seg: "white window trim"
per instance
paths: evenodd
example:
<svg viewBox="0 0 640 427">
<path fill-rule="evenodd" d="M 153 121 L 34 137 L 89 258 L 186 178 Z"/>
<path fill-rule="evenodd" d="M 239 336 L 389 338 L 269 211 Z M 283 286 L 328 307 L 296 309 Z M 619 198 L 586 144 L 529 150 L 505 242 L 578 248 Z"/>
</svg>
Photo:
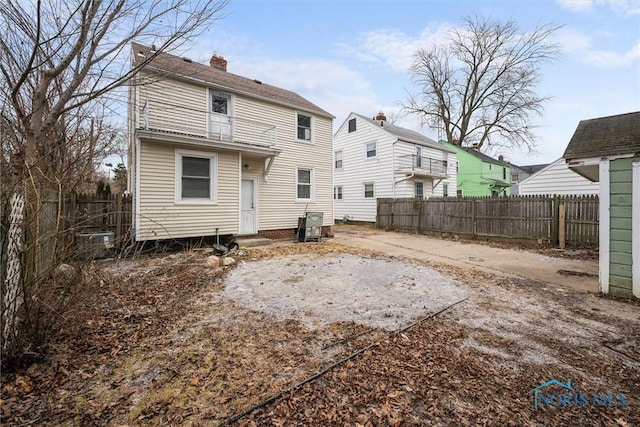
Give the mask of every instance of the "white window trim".
<svg viewBox="0 0 640 427">
<path fill-rule="evenodd" d="M 334 186 L 334 200 L 339 201 L 345 200 L 344 199 L 344 189 L 342 185 L 338 185 Z M 337 191 L 338 187 L 341 191 L 340 192 L 340 198 L 337 197 L 338 193 Z"/>
<path fill-rule="evenodd" d="M 344 157 L 343 150 L 336 150 L 338 151 L 334 151 L 334 170 L 342 170 L 344 165 Z M 340 167 L 336 167 L 337 157 L 337 156 L 339 152 L 341 156 L 340 160 L 341 162 L 341 166 Z"/>
<path fill-rule="evenodd" d="M 217 153 L 179 149 L 175 149 L 175 166 L 174 171 L 175 175 L 174 198 L 174 203 L 181 205 L 217 205 L 217 186 L 218 182 L 217 169 Z M 207 158 L 211 160 L 209 164 L 210 170 L 210 194 L 208 199 L 200 198 L 181 198 L 182 190 L 182 156 L 191 157 Z"/>
<path fill-rule="evenodd" d="M 368 142 L 364 143 L 364 156 L 365 160 L 376 159 L 378 156 L 377 141 L 372 141 L 374 142 Z M 367 156 L 368 150 L 367 146 L 371 144 L 374 144 L 376 148 L 375 149 L 375 155 L 370 157 Z"/>
<path fill-rule="evenodd" d="M 414 183 L 414 197 L 419 197 L 424 198 L 425 196 L 425 182 L 421 180 L 415 180 Z M 418 184 L 418 183 L 422 184 L 422 196 L 418 196 L 416 193 L 416 184 Z"/>
<path fill-rule="evenodd" d="M 315 185 L 315 172 L 314 168 L 308 167 L 296 167 L 295 172 L 295 201 L 298 202 L 305 203 L 314 202 L 315 193 L 314 189 Z M 310 181 L 310 199 L 304 199 L 298 198 L 298 170 L 308 170 L 311 172 Z"/>
<path fill-rule="evenodd" d="M 364 183 L 363 184 L 363 198 L 366 199 L 375 199 L 376 197 L 375 182 L 366 182 Z M 373 196 L 371 197 L 366 197 L 366 186 L 368 185 L 372 185 L 373 187 Z"/>
<path fill-rule="evenodd" d="M 227 97 L 229 101 L 227 116 L 231 118 L 231 137 L 232 139 L 234 134 L 235 128 L 235 122 L 233 119 L 234 115 L 235 99 L 235 95 L 230 93 L 209 88 L 208 91 L 207 104 L 206 131 L 208 136 L 212 132 L 211 123 L 212 105 L 212 97 L 215 95 L 225 97 Z"/>
<path fill-rule="evenodd" d="M 295 141 L 302 143 L 313 144 L 315 139 L 315 117 L 310 113 L 305 112 L 301 111 L 295 111 Z M 302 139 L 298 139 L 298 116 L 301 115 L 310 117 L 310 140 Z"/>
</svg>

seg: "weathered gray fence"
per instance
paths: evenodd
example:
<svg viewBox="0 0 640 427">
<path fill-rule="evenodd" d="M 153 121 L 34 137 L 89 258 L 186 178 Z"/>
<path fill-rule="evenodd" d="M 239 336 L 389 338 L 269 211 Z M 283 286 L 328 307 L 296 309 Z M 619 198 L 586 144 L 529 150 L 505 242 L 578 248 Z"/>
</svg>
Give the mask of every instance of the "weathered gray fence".
<svg viewBox="0 0 640 427">
<path fill-rule="evenodd" d="M 547 243 L 585 244 L 594 245 L 598 244 L 598 196 L 513 196 L 501 198 L 476 198 L 472 197 L 419 199 L 414 198 L 392 199 L 377 199 L 377 228 L 390 228 L 413 233 L 436 232 L 456 234 L 468 237 L 511 239 L 523 241 L 541 241 Z"/>
<path fill-rule="evenodd" d="M 61 211 L 66 221 L 67 227 L 77 233 L 100 231 L 109 231 L 114 233 L 115 244 L 118 246 L 128 239 L 128 235 L 132 224 L 132 199 L 130 195 L 119 194 L 106 196 L 94 194 L 69 194 L 62 198 L 63 206 Z"/>
</svg>

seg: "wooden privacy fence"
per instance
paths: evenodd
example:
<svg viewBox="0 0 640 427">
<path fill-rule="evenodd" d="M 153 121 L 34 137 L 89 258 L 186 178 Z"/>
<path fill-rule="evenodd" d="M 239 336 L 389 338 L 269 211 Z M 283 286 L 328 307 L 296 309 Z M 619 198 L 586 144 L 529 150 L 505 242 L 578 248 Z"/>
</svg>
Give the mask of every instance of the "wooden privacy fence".
<svg viewBox="0 0 640 427">
<path fill-rule="evenodd" d="M 597 245 L 599 241 L 599 230 L 598 226 L 599 210 L 598 196 L 512 196 L 501 198 L 487 198 L 477 197 L 416 199 L 412 198 L 393 199 L 385 198 L 377 199 L 377 214 L 376 227 L 381 228 L 393 228 L 401 231 L 421 233 L 426 232 L 438 232 L 456 234 L 470 237 L 511 239 L 525 241 L 539 241 L 560 245 L 571 244 L 575 245 L 580 244 Z"/>
<path fill-rule="evenodd" d="M 128 239 L 130 229 L 132 225 L 132 200 L 131 195 L 116 194 L 107 196 L 94 194 L 69 194 L 62 198 L 63 204 L 61 211 L 68 227 L 76 233 L 109 232 L 113 232 L 115 244 L 119 246 Z"/>
</svg>

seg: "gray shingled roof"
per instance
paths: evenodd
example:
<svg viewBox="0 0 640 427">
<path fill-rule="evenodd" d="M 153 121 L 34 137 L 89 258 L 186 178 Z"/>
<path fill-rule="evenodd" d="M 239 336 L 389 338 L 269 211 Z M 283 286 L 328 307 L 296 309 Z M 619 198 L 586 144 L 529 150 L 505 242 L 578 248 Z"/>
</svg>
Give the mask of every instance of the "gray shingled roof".
<svg viewBox="0 0 640 427">
<path fill-rule="evenodd" d="M 380 125 L 380 121 L 366 117 L 357 113 L 351 113 L 354 115 L 362 119 L 362 120 L 370 122 L 395 136 L 400 140 L 411 143 L 414 143 L 430 147 L 435 149 L 452 153 L 456 152 L 423 135 L 417 132 L 391 124 L 388 122 L 384 121 L 382 126 Z"/>
<path fill-rule="evenodd" d="M 512 166 L 507 162 L 498 160 L 491 157 L 474 149 L 475 148 L 467 147 L 457 146 L 457 148 L 461 149 L 483 161 L 506 166 Z"/>
<path fill-rule="evenodd" d="M 640 111 L 617 115 L 580 121 L 562 157 L 568 160 L 586 158 L 633 154 L 640 155 Z"/>
<path fill-rule="evenodd" d="M 514 166 L 525 172 L 529 174 L 533 174 L 543 169 L 548 166 L 549 166 L 549 163 L 545 164 L 526 165 L 520 166 L 511 165 L 512 167 Z"/>
<path fill-rule="evenodd" d="M 211 86 L 252 97 L 287 106 L 334 119 L 334 116 L 296 93 L 219 69 L 167 53 L 160 53 L 146 66 L 176 77 L 195 81 L 207 86 Z M 132 43 L 134 61 L 138 64 L 144 59 L 140 54 L 147 56 L 151 53 L 149 47 L 136 43 Z"/>
</svg>

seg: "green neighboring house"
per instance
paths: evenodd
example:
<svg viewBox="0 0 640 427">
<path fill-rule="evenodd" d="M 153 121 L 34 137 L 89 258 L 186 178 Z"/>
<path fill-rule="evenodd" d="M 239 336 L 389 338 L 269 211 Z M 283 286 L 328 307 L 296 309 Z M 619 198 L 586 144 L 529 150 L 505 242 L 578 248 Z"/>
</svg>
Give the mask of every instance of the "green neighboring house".
<svg viewBox="0 0 640 427">
<path fill-rule="evenodd" d="M 471 147 L 464 147 L 444 141 L 440 141 L 441 144 L 454 150 L 457 155 L 457 196 L 489 196 L 494 197 L 507 196 L 511 194 L 510 187 L 511 172 L 509 163 L 495 159 L 482 153 L 475 148 Z"/>
<path fill-rule="evenodd" d="M 603 293 L 640 298 L 640 112 L 629 113 L 580 121 L 563 155 L 570 169 L 593 181 L 599 181 L 599 275 L 600 291 Z"/>
</svg>

